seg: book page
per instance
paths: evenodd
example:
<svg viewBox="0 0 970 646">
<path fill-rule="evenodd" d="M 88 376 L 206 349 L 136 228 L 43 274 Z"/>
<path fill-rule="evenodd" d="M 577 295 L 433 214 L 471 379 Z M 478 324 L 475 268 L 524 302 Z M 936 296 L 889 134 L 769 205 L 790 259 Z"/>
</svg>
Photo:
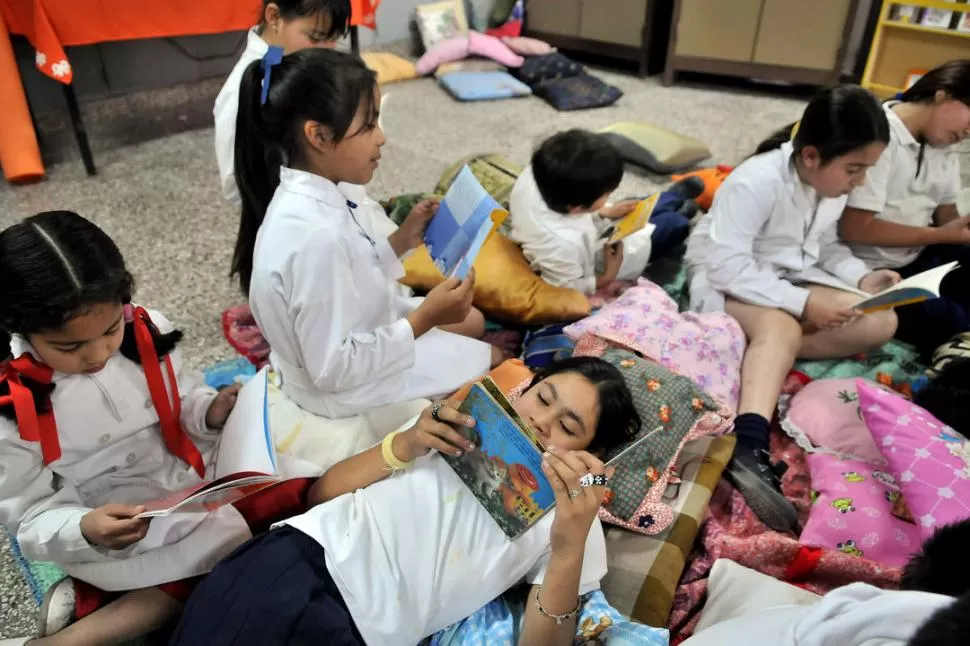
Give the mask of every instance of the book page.
<svg viewBox="0 0 970 646">
<path fill-rule="evenodd" d="M 951 262 L 910 277 L 879 293 L 871 296 L 856 305 L 856 309 L 867 313 L 906 305 L 938 297 L 941 283 L 946 275 L 959 267 L 959 262 Z"/>
<path fill-rule="evenodd" d="M 618 221 L 609 239 L 611 243 L 618 242 L 644 228 L 653 212 L 659 198 L 659 192 L 640 202 L 632 212 Z"/>
<path fill-rule="evenodd" d="M 275 451 L 269 427 L 267 398 L 268 380 L 268 368 L 264 367 L 239 391 L 236 403 L 222 431 L 215 472 L 215 478 L 220 479 L 238 472 L 255 472 L 275 476 L 277 471 Z"/>
<path fill-rule="evenodd" d="M 491 219 L 493 212 L 503 210 L 499 204 L 491 197 L 479 183 L 469 168 L 465 165 L 459 173 L 443 199 L 436 214 L 425 231 L 424 242 L 435 265 L 444 276 L 453 276 L 460 262 L 466 257 L 481 233 L 482 228 L 494 226 Z M 482 237 L 481 244 L 485 243 Z"/>
</svg>

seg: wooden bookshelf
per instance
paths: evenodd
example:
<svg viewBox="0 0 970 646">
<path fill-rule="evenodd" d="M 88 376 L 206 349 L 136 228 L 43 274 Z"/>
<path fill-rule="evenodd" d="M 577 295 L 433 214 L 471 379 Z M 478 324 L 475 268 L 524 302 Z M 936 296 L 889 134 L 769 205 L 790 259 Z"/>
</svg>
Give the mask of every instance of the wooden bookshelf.
<svg viewBox="0 0 970 646">
<path fill-rule="evenodd" d="M 952 3 L 939 0 L 882 0 L 880 13 L 862 80 L 862 85 L 881 98 L 889 98 L 902 91 L 908 72 L 913 69 L 931 69 L 953 59 L 966 58 L 970 52 L 970 33 L 948 28 L 929 26 L 891 19 L 891 11 L 896 4 L 929 9 L 937 9 L 959 13 L 970 13 L 970 3 Z"/>
</svg>

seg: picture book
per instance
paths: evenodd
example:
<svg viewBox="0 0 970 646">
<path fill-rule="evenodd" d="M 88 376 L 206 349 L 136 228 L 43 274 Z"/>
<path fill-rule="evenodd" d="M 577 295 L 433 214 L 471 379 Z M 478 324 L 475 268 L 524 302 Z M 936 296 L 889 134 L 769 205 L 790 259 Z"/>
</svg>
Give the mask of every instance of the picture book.
<svg viewBox="0 0 970 646">
<path fill-rule="evenodd" d="M 944 277 L 959 266 L 959 262 L 951 262 L 910 277 L 879 293 L 868 297 L 857 305 L 855 309 L 867 313 L 894 308 L 939 297 L 940 286 Z"/>
<path fill-rule="evenodd" d="M 542 457 L 544 450 L 535 433 L 520 416 L 492 379 L 487 377 L 472 386 L 459 410 L 476 420 L 474 429 L 464 428 L 460 430 L 477 448 L 458 457 L 442 454 L 442 458 L 448 463 L 485 508 L 507 536 L 514 539 L 521 535 L 555 506 L 555 493 L 541 469 Z M 656 429 L 628 446 L 612 458 L 606 465 L 613 465 L 660 429 Z"/>
<path fill-rule="evenodd" d="M 280 481 L 275 450 L 269 426 L 267 397 L 268 389 L 268 368 L 263 368 L 239 391 L 235 405 L 221 432 L 215 469 L 211 480 L 144 504 L 146 510 L 137 517 L 144 518 L 167 516 L 173 513 L 208 512 L 264 489 Z"/>
<path fill-rule="evenodd" d="M 649 225 L 649 220 L 651 216 L 659 198 L 659 192 L 641 201 L 633 211 L 616 222 L 604 235 L 610 243 L 614 243 L 618 242 Z"/>
<path fill-rule="evenodd" d="M 449 277 L 453 276 L 464 279 L 471 269 L 480 250 L 491 234 L 502 224 L 509 214 L 481 185 L 466 164 L 459 173 L 441 202 L 437 213 L 427 227 L 424 237 L 425 244 L 432 259 L 442 275 Z"/>
</svg>

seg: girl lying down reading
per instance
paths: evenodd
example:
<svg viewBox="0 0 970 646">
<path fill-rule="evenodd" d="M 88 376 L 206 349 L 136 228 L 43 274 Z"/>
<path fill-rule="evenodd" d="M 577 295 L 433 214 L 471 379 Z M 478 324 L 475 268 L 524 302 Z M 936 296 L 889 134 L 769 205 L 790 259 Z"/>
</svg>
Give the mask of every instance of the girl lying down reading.
<svg viewBox="0 0 970 646">
<path fill-rule="evenodd" d="M 607 473 L 600 456 L 638 433 L 641 422 L 623 378 L 615 368 L 598 358 L 576 357 L 555 363 L 537 376 L 514 404 L 519 415 L 533 427 L 546 451 L 541 469 L 555 491 L 556 507 L 518 538 L 511 541 L 439 453 L 457 455 L 474 448 L 457 429 L 473 426 L 475 421 L 458 411 L 456 402 L 438 403 L 425 410 L 412 426 L 389 435 L 382 444 L 337 464 L 315 483 L 309 494 L 309 511 L 244 544 L 220 564 L 195 590 L 173 637 L 172 645 L 314 644 L 388 646 L 413 644 L 471 614 L 524 579 L 532 584 L 520 644 L 572 644 L 580 595 L 596 589 L 606 572 L 605 540 L 596 514 L 604 494 Z"/>
</svg>

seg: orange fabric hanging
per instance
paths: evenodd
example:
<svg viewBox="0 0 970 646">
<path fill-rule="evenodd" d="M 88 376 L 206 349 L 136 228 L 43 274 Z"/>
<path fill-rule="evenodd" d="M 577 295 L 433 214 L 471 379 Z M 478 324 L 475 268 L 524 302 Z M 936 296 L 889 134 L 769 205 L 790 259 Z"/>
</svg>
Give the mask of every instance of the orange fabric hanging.
<svg viewBox="0 0 970 646">
<path fill-rule="evenodd" d="M 0 0 L 0 12 L 6 20 L 11 33 L 25 35 L 37 51 L 36 63 L 39 70 L 62 83 L 69 84 L 72 79 L 72 70 L 64 51 L 64 47 L 112 41 L 221 33 L 248 29 L 258 22 L 263 0 L 169 0 L 150 4 L 128 0 Z M 375 12 L 381 0 L 352 0 L 352 25 L 372 28 L 376 26 Z"/>
<path fill-rule="evenodd" d="M 21 79 L 3 16 L 0 14 L 0 125 L 0 165 L 6 178 L 11 182 L 30 181 L 44 178 L 44 168 L 25 96 L 22 90 Z"/>
</svg>

